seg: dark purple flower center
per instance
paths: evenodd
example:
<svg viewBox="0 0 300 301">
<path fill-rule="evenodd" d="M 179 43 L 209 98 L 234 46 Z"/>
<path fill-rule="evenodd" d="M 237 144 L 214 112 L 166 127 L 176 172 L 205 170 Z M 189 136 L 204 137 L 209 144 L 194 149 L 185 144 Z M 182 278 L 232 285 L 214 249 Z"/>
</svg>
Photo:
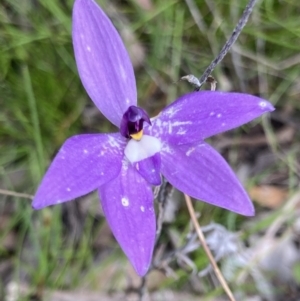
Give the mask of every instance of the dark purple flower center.
<svg viewBox="0 0 300 301">
<path fill-rule="evenodd" d="M 121 135 L 127 138 L 133 138 L 137 140 L 141 140 L 134 134 L 140 134 L 140 136 L 142 135 L 143 125 L 144 121 L 151 125 L 151 122 L 149 117 L 147 113 L 141 108 L 134 106 L 130 106 L 124 114 L 121 121 L 120 130 Z"/>
</svg>

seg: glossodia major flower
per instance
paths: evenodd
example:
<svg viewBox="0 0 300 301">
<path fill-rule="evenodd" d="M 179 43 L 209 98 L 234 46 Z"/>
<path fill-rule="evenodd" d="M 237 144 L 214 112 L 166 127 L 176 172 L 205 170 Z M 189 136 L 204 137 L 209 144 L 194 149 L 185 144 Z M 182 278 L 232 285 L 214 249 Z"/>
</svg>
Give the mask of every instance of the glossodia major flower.
<svg viewBox="0 0 300 301">
<path fill-rule="evenodd" d="M 145 275 L 151 262 L 155 239 L 156 223 L 153 201 L 152 186 L 161 184 L 161 174 L 176 188 L 195 198 L 243 215 L 254 215 L 254 208 L 247 194 L 222 156 L 204 141 L 207 137 L 232 129 L 250 121 L 266 112 L 272 111 L 273 107 L 269 102 L 257 97 L 244 94 L 203 91 L 190 93 L 181 97 L 165 108 L 157 117 L 150 119 L 147 113 L 137 106 L 136 84 L 132 65 L 127 52 L 119 35 L 109 19 L 93 0 L 75 0 L 73 12 L 73 42 L 77 66 L 82 83 L 90 97 L 102 113 L 115 125 L 120 128 L 120 132 L 109 134 L 85 134 L 71 137 L 63 144 L 44 177 L 36 193 L 33 203 L 33 208 L 38 209 L 68 201 L 98 189 L 102 207 L 108 223 L 116 239 L 139 275 Z"/>
</svg>

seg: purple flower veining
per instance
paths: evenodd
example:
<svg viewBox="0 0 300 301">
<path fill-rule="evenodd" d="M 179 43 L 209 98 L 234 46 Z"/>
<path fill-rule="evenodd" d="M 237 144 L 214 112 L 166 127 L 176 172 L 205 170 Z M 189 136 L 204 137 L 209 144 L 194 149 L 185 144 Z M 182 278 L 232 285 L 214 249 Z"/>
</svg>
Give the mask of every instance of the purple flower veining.
<svg viewBox="0 0 300 301">
<path fill-rule="evenodd" d="M 250 216 L 254 214 L 254 207 L 247 194 L 231 169 L 221 155 L 204 141 L 207 137 L 232 129 L 250 121 L 266 112 L 275 110 L 270 103 L 260 98 L 245 94 L 204 91 L 190 93 L 181 97 L 168 106 L 157 116 L 151 119 L 145 111 L 137 106 L 137 94 L 133 68 L 126 50 L 118 33 L 106 15 L 93 0 L 75 0 L 73 12 L 73 42 L 77 66 L 81 80 L 88 94 L 100 111 L 114 124 L 120 128 L 120 133 L 104 134 L 89 134 L 73 136 L 64 143 L 50 166 L 37 191 L 33 203 L 33 208 L 38 209 L 68 201 L 98 189 L 102 207 L 108 223 L 116 239 L 139 275 L 145 275 L 150 265 L 155 241 L 156 223 L 153 200 L 152 185 L 161 185 L 161 173 L 174 187 L 195 198 L 237 213 Z"/>
</svg>

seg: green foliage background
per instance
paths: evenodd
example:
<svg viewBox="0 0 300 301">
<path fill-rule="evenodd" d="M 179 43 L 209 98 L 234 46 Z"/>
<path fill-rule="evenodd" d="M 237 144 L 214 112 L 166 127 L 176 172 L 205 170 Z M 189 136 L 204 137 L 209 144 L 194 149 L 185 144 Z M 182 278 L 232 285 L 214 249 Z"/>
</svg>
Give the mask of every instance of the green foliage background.
<svg viewBox="0 0 300 301">
<path fill-rule="evenodd" d="M 86 113 L 94 108 L 79 80 L 72 50 L 71 27 L 72 0 L 1 0 L 0 5 L 0 188 L 26 193 L 33 194 L 51 160 L 65 139 L 74 134 L 89 132 L 107 132 L 115 129 L 101 115 L 96 113 L 96 121 Z M 136 69 L 136 75 L 140 104 L 148 109 L 152 115 L 157 114 L 161 108 L 183 93 L 192 90 L 186 83 L 175 83 L 182 75 L 193 74 L 199 76 L 222 47 L 238 20 L 247 2 L 243 0 L 152 1 L 152 9 L 144 9 L 139 5 L 142 1 L 99 1 L 120 31 L 127 30 L 142 50 L 143 58 Z M 0 227 L 0 262 L 9 261 L 13 267 L 13 276 L 16 281 L 29 280 L 32 291 L 36 292 L 45 287 L 55 289 L 67 288 L 72 289 L 83 284 L 93 288 L 97 287 L 97 275 L 114 260 L 126 261 L 115 243 L 109 246 L 109 255 L 95 264 L 95 255 L 91 245 L 106 221 L 98 217 L 96 224 L 97 199 L 96 195 L 86 216 L 80 237 L 75 239 L 64 227 L 62 207 L 35 212 L 30 208 L 30 199 L 1 195 L 0 200 L 0 218 L 10 217 Z M 279 111 L 291 110 L 299 127 L 300 105 L 299 57 L 300 47 L 300 2 L 296 0 L 263 0 L 258 3 L 248 24 L 241 35 L 233 50 L 213 73 L 219 84 L 218 89 L 240 91 L 259 95 L 272 101 Z M 300 185 L 293 169 L 299 144 L 299 134 L 287 153 L 287 160 L 281 161 L 266 173 L 275 173 L 286 167 L 289 171 L 286 183 L 291 193 Z M 235 230 L 239 221 L 234 214 L 218 210 L 199 203 L 198 210 L 209 212 L 204 219 L 208 222 L 213 218 Z M 274 152 L 279 148 L 273 126 L 266 119 L 262 127 L 272 139 L 272 145 Z M 4 247 L 4 242 L 12 231 L 17 232 L 16 245 L 11 252 Z M 184 211 L 178 218 L 177 226 L 186 227 L 188 217 Z M 189 7 L 190 2 L 195 5 L 194 13 L 202 15 L 201 22 L 197 25 Z M 135 51 L 130 40 L 122 36 L 134 57 Z M 178 274 L 184 285 L 188 275 L 179 269 Z M 268 222 L 259 224 L 253 231 L 258 231 L 268 226 Z M 205 262 L 202 252 L 197 263 L 199 267 Z M 121 269 L 116 281 L 125 275 Z M 248 184 L 259 182 L 255 177 Z M 233 168 L 239 163 L 232 160 Z"/>
</svg>

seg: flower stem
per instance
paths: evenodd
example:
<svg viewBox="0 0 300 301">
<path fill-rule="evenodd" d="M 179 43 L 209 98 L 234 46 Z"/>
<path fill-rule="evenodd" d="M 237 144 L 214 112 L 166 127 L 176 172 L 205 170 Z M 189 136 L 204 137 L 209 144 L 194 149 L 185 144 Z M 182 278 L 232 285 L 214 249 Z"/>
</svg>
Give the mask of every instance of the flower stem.
<svg viewBox="0 0 300 301">
<path fill-rule="evenodd" d="M 160 187 L 154 191 L 154 196 L 158 204 L 157 228 L 156 233 L 156 234 L 154 250 L 155 248 L 154 253 L 157 248 L 159 239 L 160 238 L 163 226 L 164 216 L 166 203 L 169 197 L 173 191 L 173 188 L 163 176 L 162 179 L 162 183 Z M 149 273 L 149 271 L 153 269 L 154 264 L 154 256 L 152 259 L 152 265 L 149 270 L 147 274 L 141 279 L 141 283 L 139 286 L 138 291 L 139 301 L 144 301 L 147 295 L 146 278 Z"/>
<path fill-rule="evenodd" d="M 146 279 L 145 275 L 144 277 L 141 278 L 141 283 L 139 289 L 138 288 L 138 293 L 139 301 L 144 301 L 147 294 Z"/>
<path fill-rule="evenodd" d="M 212 266 L 219 281 L 227 295 L 230 301 L 236 301 L 228 285 L 219 268 L 208 246 L 206 242 L 205 237 L 198 222 L 192 203 L 191 199 L 188 195 L 184 194 L 185 199 L 194 227 L 205 252 L 207 255 Z"/>
<path fill-rule="evenodd" d="M 162 183 L 157 194 L 156 201 L 157 199 L 158 207 L 157 227 L 156 234 L 156 239 L 155 246 L 156 246 L 160 237 L 163 225 L 163 224 L 165 209 L 166 204 L 169 197 L 172 193 L 173 192 L 173 188 L 163 176 L 162 179 Z"/>
</svg>

